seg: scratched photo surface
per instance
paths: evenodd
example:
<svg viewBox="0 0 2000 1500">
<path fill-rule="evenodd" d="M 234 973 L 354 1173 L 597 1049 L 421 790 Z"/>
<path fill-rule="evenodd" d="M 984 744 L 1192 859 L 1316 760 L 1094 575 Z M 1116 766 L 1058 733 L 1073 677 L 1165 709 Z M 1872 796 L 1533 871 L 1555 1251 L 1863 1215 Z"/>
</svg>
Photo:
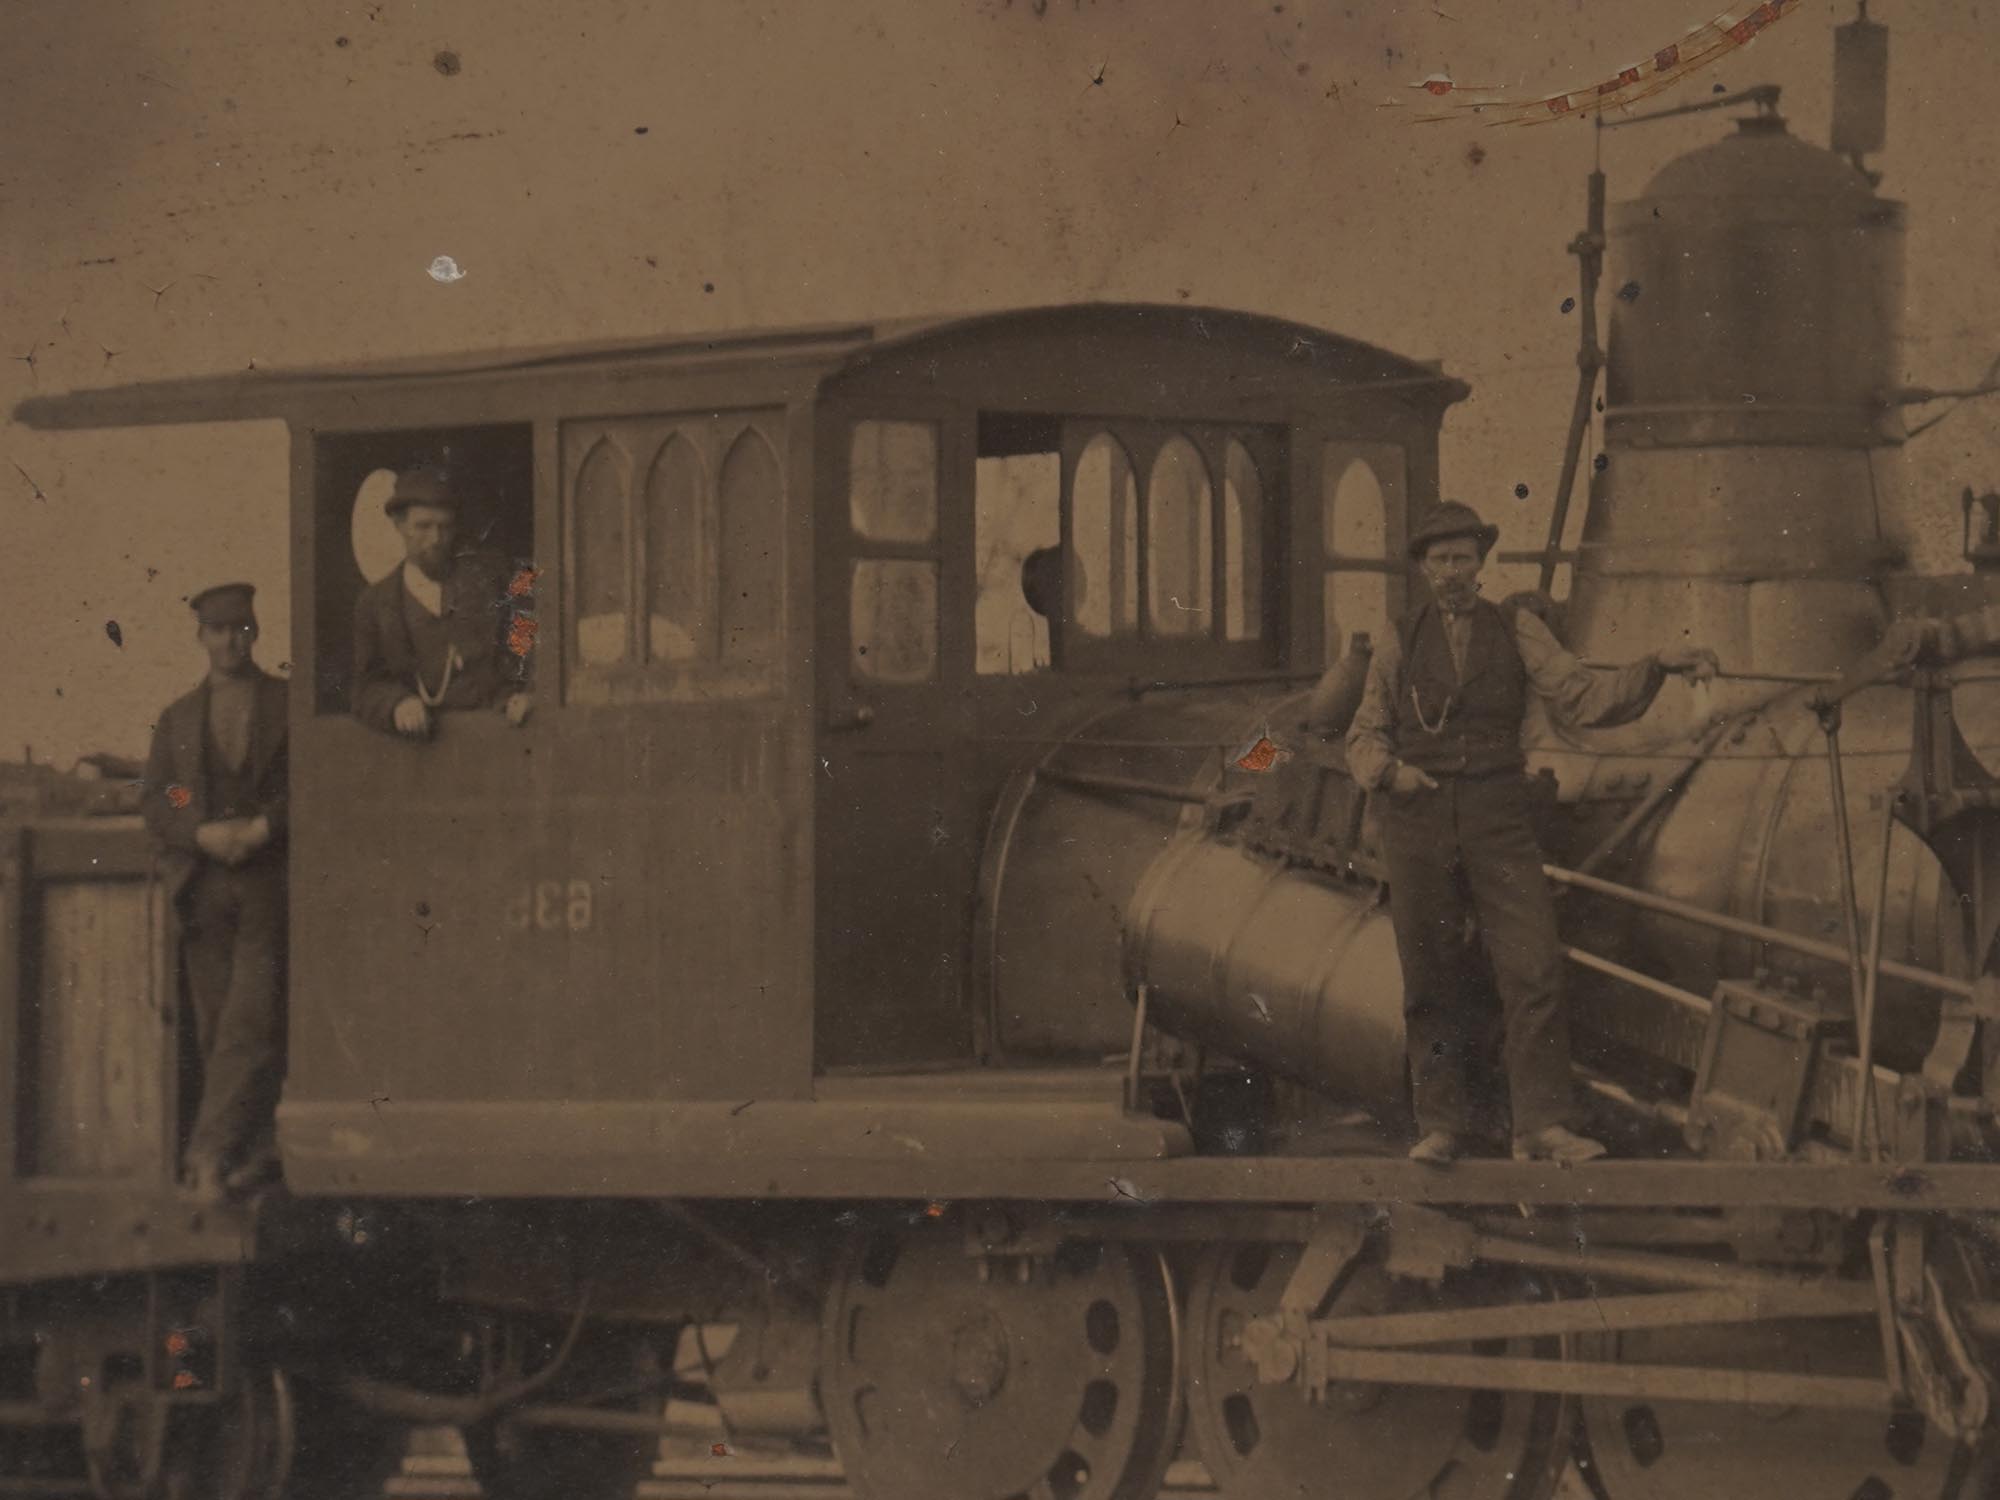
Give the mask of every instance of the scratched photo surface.
<svg viewBox="0 0 2000 1500">
<path fill-rule="evenodd" d="M 1955 1500 L 2000 1492 L 2000 401 L 2000 113 L 1990 105 L 2000 12 L 1974 0 L 1158 0 L 608 4 L 73 2 L 0 14 L 0 588 L 13 622 L 0 693 L 0 1493 L 156 1500 L 841 1496 L 867 1500 L 1148 1500 L 1157 1495 L 1471 1500 Z"/>
</svg>

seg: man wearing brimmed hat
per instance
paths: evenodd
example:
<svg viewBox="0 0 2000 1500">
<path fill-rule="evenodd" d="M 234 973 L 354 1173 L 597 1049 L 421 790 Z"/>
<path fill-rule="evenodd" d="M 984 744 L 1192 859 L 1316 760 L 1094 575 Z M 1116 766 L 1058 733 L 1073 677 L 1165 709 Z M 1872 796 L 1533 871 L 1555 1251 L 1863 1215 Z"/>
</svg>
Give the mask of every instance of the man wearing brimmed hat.
<svg viewBox="0 0 2000 1500">
<path fill-rule="evenodd" d="M 487 553 L 460 553 L 456 548 L 460 501 L 443 470 L 426 466 L 399 474 L 384 507 L 404 542 L 405 562 L 362 591 L 356 603 L 354 713 L 373 728 L 420 740 L 430 738 L 442 712 L 503 708 L 510 725 L 523 724 L 530 709 L 525 658 L 509 648 L 515 603 L 505 562 Z"/>
<path fill-rule="evenodd" d="M 1473 1145 L 1472 1075 L 1487 1066 L 1463 937 L 1468 915 L 1476 915 L 1501 1002 L 1515 1156 L 1578 1163 L 1605 1154 L 1602 1145 L 1576 1133 L 1567 1023 L 1561 999 L 1562 957 L 1552 896 L 1530 821 L 1522 728 L 1531 692 L 1566 727 L 1604 727 L 1632 721 L 1647 710 L 1670 673 L 1705 681 L 1718 667 L 1714 653 L 1699 647 L 1674 647 L 1617 670 L 1592 670 L 1564 648 L 1532 609 L 1505 610 L 1479 598 L 1477 575 L 1499 532 L 1463 503 L 1447 500 L 1433 509 L 1410 537 L 1408 550 L 1428 586 L 1424 596 L 1373 654 L 1362 701 L 1346 737 L 1348 768 L 1359 785 L 1374 790 L 1403 976 L 1407 1045 L 1420 1139 L 1412 1159 L 1447 1164 Z"/>
<path fill-rule="evenodd" d="M 287 684 L 263 672 L 251 658 L 258 631 L 249 584 L 225 584 L 205 590 L 189 600 L 210 668 L 201 685 L 163 711 L 155 728 L 142 791 L 143 817 L 158 846 L 181 933 L 181 953 L 202 1061 L 201 1091 L 185 1157 L 189 1190 L 208 1202 L 253 1188 L 278 1175 L 272 1120 L 283 1076 L 283 971 L 286 924 Z"/>
</svg>

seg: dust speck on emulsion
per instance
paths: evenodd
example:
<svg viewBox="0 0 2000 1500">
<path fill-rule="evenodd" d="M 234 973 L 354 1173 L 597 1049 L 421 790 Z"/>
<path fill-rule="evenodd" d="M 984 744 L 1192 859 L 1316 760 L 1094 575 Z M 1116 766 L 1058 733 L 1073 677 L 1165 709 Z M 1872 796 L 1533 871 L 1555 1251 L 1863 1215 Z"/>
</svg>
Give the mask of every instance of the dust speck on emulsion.
<svg viewBox="0 0 2000 1500">
<path fill-rule="evenodd" d="M 453 258 L 447 255 L 440 255 L 431 262 L 428 268 L 428 274 L 436 281 L 442 284 L 449 284 L 465 278 L 466 273 Z"/>
</svg>

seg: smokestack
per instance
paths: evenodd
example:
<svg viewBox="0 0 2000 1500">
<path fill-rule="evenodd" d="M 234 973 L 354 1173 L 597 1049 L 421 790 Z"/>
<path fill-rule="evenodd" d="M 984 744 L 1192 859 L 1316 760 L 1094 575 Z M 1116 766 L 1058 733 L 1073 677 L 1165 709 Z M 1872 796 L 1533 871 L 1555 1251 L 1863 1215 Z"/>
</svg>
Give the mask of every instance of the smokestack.
<svg viewBox="0 0 2000 1500">
<path fill-rule="evenodd" d="M 1888 45 L 1886 26 L 1867 20 L 1867 0 L 1859 0 L 1858 18 L 1835 29 L 1834 85 L 1830 149 L 1850 157 L 1859 169 L 1861 156 L 1883 150 L 1886 140 Z"/>
</svg>

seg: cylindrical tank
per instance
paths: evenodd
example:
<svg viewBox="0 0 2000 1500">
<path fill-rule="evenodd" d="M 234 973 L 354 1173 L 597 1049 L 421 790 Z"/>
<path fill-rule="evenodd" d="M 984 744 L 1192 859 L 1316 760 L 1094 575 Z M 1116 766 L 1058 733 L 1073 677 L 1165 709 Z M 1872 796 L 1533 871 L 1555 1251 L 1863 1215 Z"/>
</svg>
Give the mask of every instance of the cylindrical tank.
<svg viewBox="0 0 2000 1500">
<path fill-rule="evenodd" d="M 1571 644 L 1587 656 L 1622 659 L 1675 639 L 1706 640 L 1729 664 L 1778 671 L 1829 670 L 1871 647 L 1883 623 L 1877 580 L 1895 552 L 1880 520 L 1885 455 L 1902 433 L 1882 395 L 1896 384 L 1903 255 L 1903 206 L 1876 196 L 1868 179 L 1843 158 L 1789 136 L 1780 118 L 1743 119 L 1734 135 L 1669 162 L 1635 200 L 1614 206 L 1608 227 L 1611 312 L 1604 421 L 1605 463 L 1595 474 L 1567 618 Z"/>
<path fill-rule="evenodd" d="M 1125 926 L 1128 983 L 1149 985 L 1151 1019 L 1174 1035 L 1202 1041 L 1284 1077 L 1346 1099 L 1390 1107 L 1401 1097 L 1404 1063 L 1401 977 L 1392 924 L 1370 891 L 1262 857 L 1234 844 L 1189 834 L 1156 861 L 1136 893 Z"/>
<path fill-rule="evenodd" d="M 1183 829 L 1200 819 L 1202 797 L 1217 785 L 1223 758 L 1260 717 L 1256 688 L 1195 693 L 1167 692 L 1115 703 L 1092 714 L 1051 748 L 1032 772 L 1014 778 L 1000 796 L 983 849 L 973 937 L 975 992 L 996 1054 L 1016 1060 L 1111 1054 L 1128 1044 L 1132 1021 L 1121 971 L 1121 935 L 1138 883 Z"/>
</svg>

